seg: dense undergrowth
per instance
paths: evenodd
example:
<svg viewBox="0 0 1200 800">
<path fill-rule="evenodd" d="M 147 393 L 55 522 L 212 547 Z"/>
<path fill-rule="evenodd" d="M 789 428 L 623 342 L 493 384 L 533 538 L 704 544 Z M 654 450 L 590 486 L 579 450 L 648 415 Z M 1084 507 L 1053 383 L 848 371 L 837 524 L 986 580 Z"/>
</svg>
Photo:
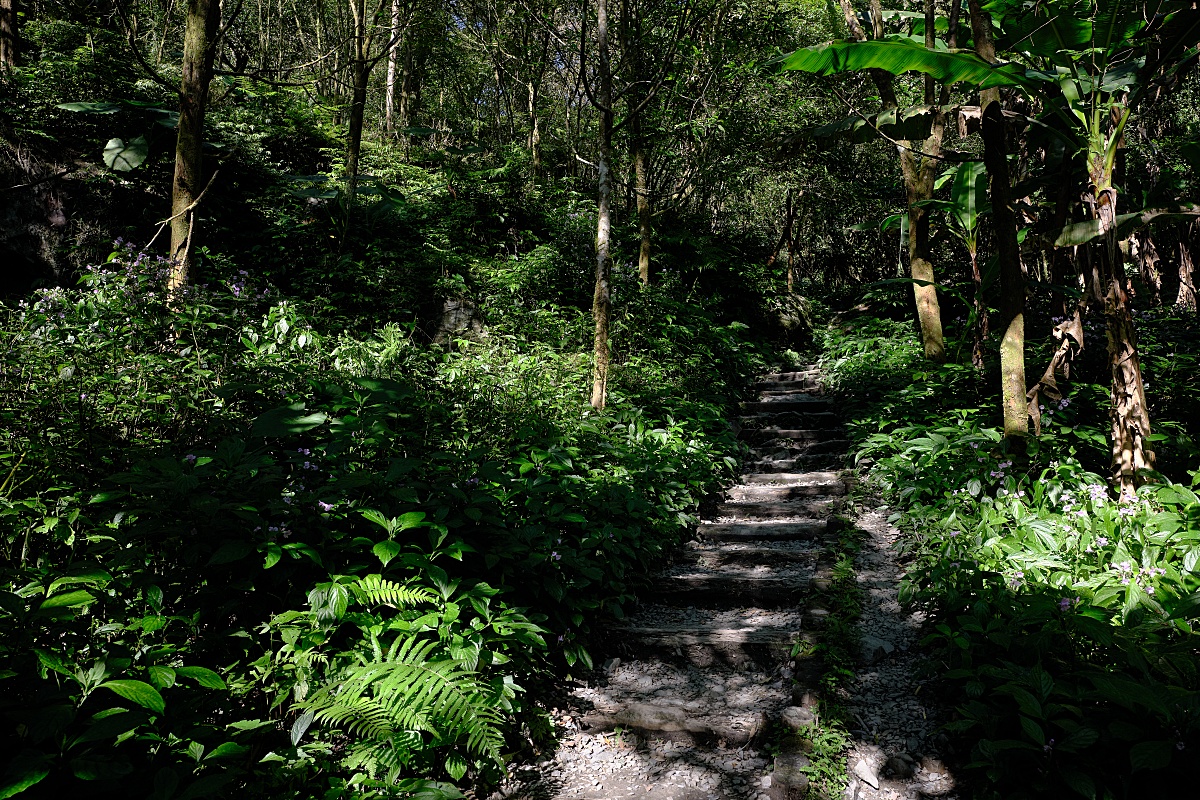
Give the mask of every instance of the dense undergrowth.
<svg viewBox="0 0 1200 800">
<path fill-rule="evenodd" d="M 618 615 L 660 556 L 684 537 L 702 498 L 731 476 L 741 452 L 724 414 L 763 362 L 764 346 L 718 307 L 682 302 L 670 285 L 619 295 L 612 402 L 604 414 L 587 407 L 589 322 L 578 309 L 549 302 L 545 249 L 509 259 L 506 291 L 492 289 L 487 329 L 440 347 L 424 344 L 414 324 L 388 323 L 369 333 L 338 332 L 325 309 L 288 298 L 260 277 L 230 267 L 177 303 L 164 296 L 161 260 L 122 246 L 75 289 L 47 289 L 5 311 L 0 355 L 4 402 L 0 489 L 5 555 L 0 653 L 9 754 L 3 795 L 127 795 L 179 799 L 235 791 L 243 796 L 458 795 L 452 784 L 494 782 L 514 753 L 544 744 L 549 732 L 544 712 L 531 692 L 554 670 L 588 662 L 588 632 L 595 619 Z M 478 270 L 479 285 L 501 279 Z"/>
<path fill-rule="evenodd" d="M 1130 497 L 1114 499 L 1102 474 L 1107 464 L 1102 403 L 1089 400 L 1105 395 L 1102 371 L 1103 344 L 1090 337 L 1066 398 L 1045 411 L 1046 427 L 1020 454 L 1003 444 L 992 398 L 995 364 L 980 376 L 969 366 L 924 363 L 910 325 L 866 317 L 834 325 L 826 330 L 824 364 L 834 386 L 848 391 L 850 428 L 857 442 L 859 462 L 894 509 L 892 520 L 907 533 L 902 549 L 908 565 L 901 600 L 931 613 L 928 641 L 937 655 L 937 667 L 958 708 L 950 728 L 965 744 L 959 755 L 978 797 L 1162 798 L 1189 784 L 1200 737 L 1200 643 L 1194 634 L 1200 619 L 1200 472 L 1194 471 L 1196 387 L 1185 372 L 1198 356 L 1196 318 L 1159 310 L 1142 315 L 1144 359 L 1163 469 L 1171 470 Z"/>
</svg>

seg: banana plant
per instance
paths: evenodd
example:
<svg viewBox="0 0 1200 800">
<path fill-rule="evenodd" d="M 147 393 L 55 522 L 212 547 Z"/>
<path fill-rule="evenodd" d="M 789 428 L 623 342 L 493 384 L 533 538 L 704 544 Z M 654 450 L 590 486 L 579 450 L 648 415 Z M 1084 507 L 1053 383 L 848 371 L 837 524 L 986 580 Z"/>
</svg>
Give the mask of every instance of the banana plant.
<svg viewBox="0 0 1200 800">
<path fill-rule="evenodd" d="M 1119 261 L 1115 167 L 1125 128 L 1134 110 L 1172 89 L 1200 55 L 1200 10 L 1181 2 L 1149 3 L 1126 0 L 1094 0 L 1083 5 L 1062 0 L 1050 0 L 1031 9 L 1023 0 L 993 0 L 987 8 L 1000 27 L 996 46 L 1009 60 L 994 64 L 966 51 L 920 47 L 912 37 L 894 36 L 877 39 L 832 42 L 799 50 L 784 58 L 782 68 L 828 75 L 869 70 L 897 75 L 918 71 L 946 84 L 962 83 L 982 89 L 1010 86 L 1030 96 L 1043 113 L 1025 121 L 1059 139 L 1082 156 L 1088 173 L 1082 177 L 1091 190 L 1085 199 L 1095 222 L 1093 241 L 1099 241 L 1107 291 L 1104 307 L 1110 342 L 1113 480 L 1127 497 L 1153 466 L 1153 454 L 1148 448 L 1150 424 L 1124 274 Z M 1039 385 L 1031 391 L 1031 407 L 1036 407 Z M 1156 216 L 1144 214 L 1134 218 L 1148 221 Z M 976 19 L 990 30 L 993 21 Z"/>
</svg>

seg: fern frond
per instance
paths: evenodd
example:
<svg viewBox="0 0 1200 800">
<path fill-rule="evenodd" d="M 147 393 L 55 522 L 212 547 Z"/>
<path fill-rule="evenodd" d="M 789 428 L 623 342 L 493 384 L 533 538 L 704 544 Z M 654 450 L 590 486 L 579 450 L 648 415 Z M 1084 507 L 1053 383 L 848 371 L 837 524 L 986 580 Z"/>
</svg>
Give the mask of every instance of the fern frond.
<svg viewBox="0 0 1200 800">
<path fill-rule="evenodd" d="M 405 608 L 435 600 L 434 596 L 427 590 L 415 587 L 406 587 L 396 582 L 384 578 L 378 574 L 371 574 L 362 577 L 350 584 L 350 588 L 359 602 L 365 605 L 383 605 L 395 608 Z"/>
<path fill-rule="evenodd" d="M 381 765 L 379 745 L 385 741 L 393 748 L 401 743 L 394 737 L 403 730 L 429 733 L 440 744 L 452 744 L 465 738 L 468 751 L 501 762 L 503 716 L 489 699 L 488 687 L 481 683 L 474 672 L 453 660 L 431 660 L 436 641 L 407 639 L 397 648 L 389 648 L 386 659 L 355 664 L 345 668 L 338 683 L 322 687 L 298 707 L 314 710 L 316 718 L 368 741 L 361 744 L 372 752 L 362 754 L 363 764 Z M 381 654 L 376 644 L 374 653 L 377 659 Z"/>
</svg>

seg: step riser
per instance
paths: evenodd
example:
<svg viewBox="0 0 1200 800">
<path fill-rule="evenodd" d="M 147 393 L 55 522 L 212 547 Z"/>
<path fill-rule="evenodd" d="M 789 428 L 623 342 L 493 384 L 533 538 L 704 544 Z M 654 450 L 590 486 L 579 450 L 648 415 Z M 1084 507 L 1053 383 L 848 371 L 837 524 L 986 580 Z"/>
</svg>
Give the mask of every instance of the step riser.
<svg viewBox="0 0 1200 800">
<path fill-rule="evenodd" d="M 844 459 L 830 454 L 817 454 L 773 461 L 761 461 L 746 465 L 757 473 L 783 473 L 794 472 L 798 470 L 811 469 L 815 470 L 836 469 L 841 467 Z"/>
<path fill-rule="evenodd" d="M 811 520 L 813 521 L 774 523 L 717 523 L 701 525 L 696 531 L 708 541 L 807 541 L 821 538 L 829 532 L 830 524 L 824 520 Z"/>
<path fill-rule="evenodd" d="M 793 399 L 773 400 L 742 403 L 742 409 L 746 412 L 758 415 L 765 413 L 802 413 L 806 414 L 829 413 L 833 406 L 830 401 L 823 399 L 816 399 L 800 401 Z"/>
<path fill-rule="evenodd" d="M 847 488 L 843 482 L 802 486 L 758 486 L 736 487 L 728 491 L 731 500 L 756 501 L 784 501 L 818 496 L 840 497 L 846 494 Z"/>
<path fill-rule="evenodd" d="M 750 441 L 781 441 L 793 446 L 797 444 L 825 442 L 844 439 L 845 431 L 838 427 L 801 429 L 797 428 L 774 426 L 757 426 L 743 428 L 740 435 L 744 439 Z"/>
<path fill-rule="evenodd" d="M 837 512 L 841 507 L 841 502 L 835 498 L 821 498 L 780 503 L 755 501 L 729 502 L 719 505 L 716 510 L 716 516 L 746 521 L 768 520 L 791 517 L 804 518 L 820 517 Z"/>
<path fill-rule="evenodd" d="M 773 584 L 745 581 L 738 587 L 723 581 L 698 582 L 694 585 L 673 585 L 666 582 L 655 587 L 652 596 L 664 602 L 701 608 L 724 608 L 752 604 L 762 607 L 769 607 L 793 604 L 810 594 L 813 589 L 811 580 L 800 584 L 793 582 Z"/>
<path fill-rule="evenodd" d="M 752 451 L 759 455 L 762 461 L 774 460 L 778 461 L 809 456 L 825 455 L 834 456 L 840 459 L 845 456 L 849 448 L 849 441 L 840 439 L 832 439 L 827 441 L 806 442 L 794 440 L 782 440 L 782 444 L 778 446 L 772 446 L 760 445 Z"/>
<path fill-rule="evenodd" d="M 748 486 L 785 484 L 790 485 L 817 485 L 822 486 L 831 484 L 837 481 L 835 471 L 830 470 L 826 471 L 792 472 L 761 472 L 749 473 L 742 475 L 742 485 Z M 818 479 L 811 476 L 824 476 Z"/>
</svg>

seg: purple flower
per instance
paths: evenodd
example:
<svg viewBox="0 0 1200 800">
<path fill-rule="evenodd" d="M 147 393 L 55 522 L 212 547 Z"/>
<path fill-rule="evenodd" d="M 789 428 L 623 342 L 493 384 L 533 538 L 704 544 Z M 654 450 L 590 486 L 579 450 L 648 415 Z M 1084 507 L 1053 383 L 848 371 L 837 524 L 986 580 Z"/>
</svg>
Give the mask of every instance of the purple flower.
<svg viewBox="0 0 1200 800">
<path fill-rule="evenodd" d="M 190 464 L 194 464 L 197 460 L 197 456 L 193 454 L 188 454 L 183 458 Z"/>
<path fill-rule="evenodd" d="M 561 560 L 561 556 L 555 551 L 552 551 L 551 555 L 550 556 L 552 560 L 556 561 Z"/>
<path fill-rule="evenodd" d="M 317 505 L 322 511 L 327 512 L 333 510 L 334 505 L 323 501 L 318 501 Z"/>
<path fill-rule="evenodd" d="M 1058 604 L 1060 610 L 1065 611 L 1071 606 L 1071 600 L 1068 598 L 1061 598 Z"/>
</svg>

